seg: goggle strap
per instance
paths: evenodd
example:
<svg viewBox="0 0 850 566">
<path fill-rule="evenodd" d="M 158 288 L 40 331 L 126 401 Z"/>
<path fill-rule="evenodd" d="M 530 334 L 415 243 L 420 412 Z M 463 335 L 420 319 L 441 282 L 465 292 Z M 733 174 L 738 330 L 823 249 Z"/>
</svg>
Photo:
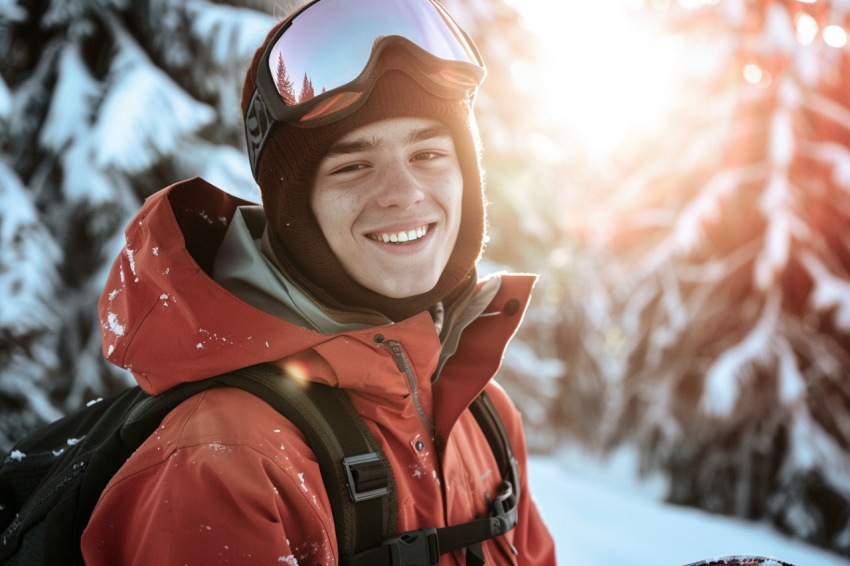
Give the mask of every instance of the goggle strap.
<svg viewBox="0 0 850 566">
<path fill-rule="evenodd" d="M 252 173 L 256 180 L 258 177 L 258 161 L 267 140 L 272 125 L 274 121 L 270 114 L 266 104 L 258 88 L 255 89 L 247 110 L 245 118 L 245 127 L 247 143 L 247 147 Z"/>
</svg>

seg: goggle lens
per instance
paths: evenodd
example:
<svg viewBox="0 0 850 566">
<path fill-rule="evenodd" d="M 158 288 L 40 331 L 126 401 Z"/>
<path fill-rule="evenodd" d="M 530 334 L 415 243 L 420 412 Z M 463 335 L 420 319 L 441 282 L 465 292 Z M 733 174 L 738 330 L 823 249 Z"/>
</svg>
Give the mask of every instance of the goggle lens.
<svg viewBox="0 0 850 566">
<path fill-rule="evenodd" d="M 432 55 L 444 60 L 480 65 L 475 53 L 453 21 L 437 3 L 427 0 L 322 0 L 295 17 L 273 47 L 268 58 L 269 70 L 282 100 L 289 106 L 294 106 L 322 93 L 342 86 L 356 79 L 365 68 L 377 43 L 385 37 L 398 36 L 405 38 Z"/>
</svg>

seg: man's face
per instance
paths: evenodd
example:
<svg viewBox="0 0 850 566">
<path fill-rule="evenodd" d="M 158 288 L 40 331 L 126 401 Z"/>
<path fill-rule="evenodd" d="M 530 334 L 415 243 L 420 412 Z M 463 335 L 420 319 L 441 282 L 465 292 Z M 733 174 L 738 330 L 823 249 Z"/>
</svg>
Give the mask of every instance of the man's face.
<svg viewBox="0 0 850 566">
<path fill-rule="evenodd" d="M 320 164 L 312 187 L 311 206 L 327 242 L 349 276 L 368 289 L 392 298 L 410 297 L 429 291 L 435 286 L 453 251 L 460 224 L 463 180 L 453 141 L 447 129 L 436 121 L 420 118 L 395 118 L 372 123 L 353 131 L 336 142 Z"/>
</svg>

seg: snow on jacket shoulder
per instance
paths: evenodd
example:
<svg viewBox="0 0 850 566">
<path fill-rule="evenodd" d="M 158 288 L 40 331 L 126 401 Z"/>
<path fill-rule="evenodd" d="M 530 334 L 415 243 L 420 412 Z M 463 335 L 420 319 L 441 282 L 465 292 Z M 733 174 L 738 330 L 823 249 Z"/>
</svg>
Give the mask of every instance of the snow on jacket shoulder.
<svg viewBox="0 0 850 566">
<path fill-rule="evenodd" d="M 485 387 L 503 418 L 520 464 L 521 494 L 518 526 L 506 535 L 483 544 L 488 565 L 554 565 L 554 543 L 537 512 L 527 486 L 526 452 L 519 413 L 502 390 L 491 380 L 522 317 L 534 282 L 534 276 L 504 276 L 494 299 L 463 332 L 455 354 L 446 362 L 436 383 L 430 383 L 439 360 L 440 342 L 428 312 L 395 324 L 324 335 L 264 313 L 224 290 L 207 275 L 235 210 L 242 203 L 197 178 L 169 187 L 150 198 L 126 231 L 127 245 L 115 262 L 99 305 L 105 354 L 111 362 L 130 370 L 144 389 L 156 395 L 182 382 L 194 381 L 261 362 L 273 363 L 307 379 L 343 388 L 388 457 L 397 487 L 399 507 L 398 532 L 463 523 L 483 516 L 501 478 L 486 440 L 467 407 Z M 338 560 L 331 510 L 316 459 L 299 430 L 259 398 L 237 389 L 214 389 L 192 397 L 177 407 L 109 482 L 83 536 L 83 554 L 87 565 L 197 564 L 291 564 L 333 566 Z M 441 566 L 465 564 L 461 551 L 442 557 Z M 399 371 L 399 355 L 411 370 Z"/>
</svg>

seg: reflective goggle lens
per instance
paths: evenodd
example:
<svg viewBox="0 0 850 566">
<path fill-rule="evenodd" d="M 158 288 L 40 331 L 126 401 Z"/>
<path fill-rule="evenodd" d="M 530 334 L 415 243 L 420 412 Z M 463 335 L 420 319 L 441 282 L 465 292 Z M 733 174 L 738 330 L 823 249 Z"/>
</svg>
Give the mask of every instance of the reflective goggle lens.
<svg viewBox="0 0 850 566">
<path fill-rule="evenodd" d="M 342 86 L 356 79 L 364 70 L 377 43 L 387 36 L 402 36 L 430 54 L 443 60 L 480 65 L 474 51 L 456 25 L 441 7 L 429 0 L 321 0 L 295 17 L 289 26 L 273 46 L 268 59 L 269 69 L 279 94 L 286 105 L 294 106 L 322 93 Z"/>
</svg>

